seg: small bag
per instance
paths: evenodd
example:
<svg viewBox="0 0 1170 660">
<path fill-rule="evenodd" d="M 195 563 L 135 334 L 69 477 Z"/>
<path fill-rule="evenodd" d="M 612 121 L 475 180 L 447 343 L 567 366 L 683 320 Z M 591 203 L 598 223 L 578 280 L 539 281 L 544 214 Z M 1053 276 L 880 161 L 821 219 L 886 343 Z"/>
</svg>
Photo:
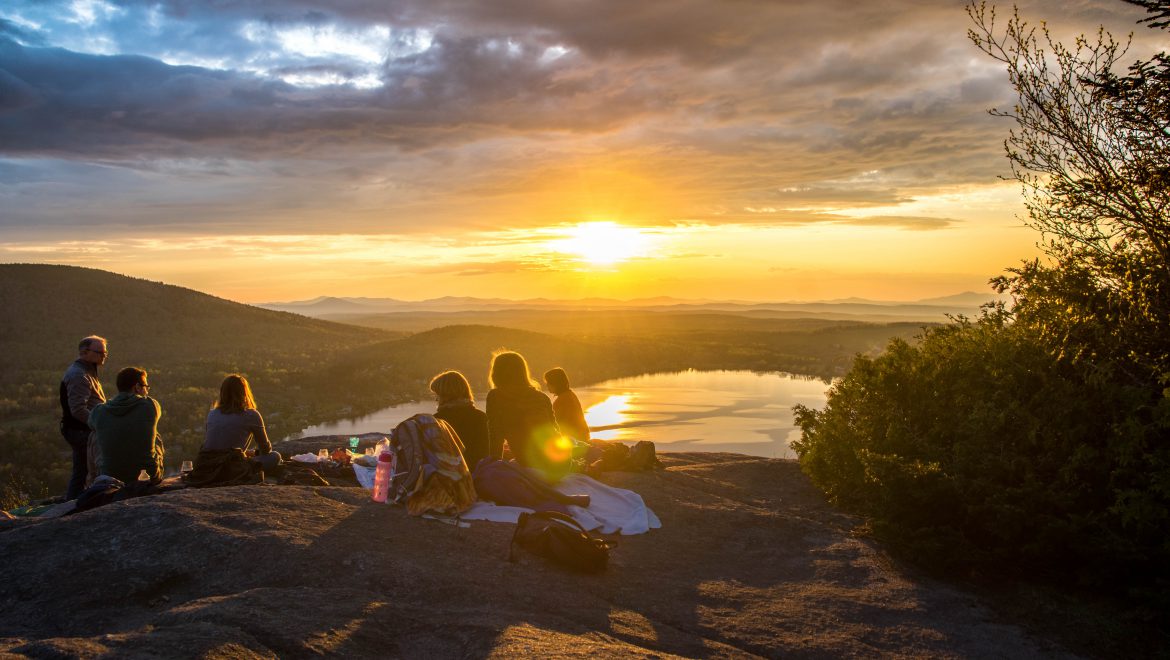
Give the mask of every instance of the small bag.
<svg viewBox="0 0 1170 660">
<path fill-rule="evenodd" d="M 517 562 L 515 548 L 517 544 L 533 554 L 549 559 L 564 567 L 582 572 L 593 573 L 603 571 L 607 567 L 609 550 L 616 544 L 605 539 L 592 535 L 570 516 L 554 511 L 541 511 L 533 513 L 521 513 L 511 542 L 508 559 L 512 562 Z"/>
</svg>

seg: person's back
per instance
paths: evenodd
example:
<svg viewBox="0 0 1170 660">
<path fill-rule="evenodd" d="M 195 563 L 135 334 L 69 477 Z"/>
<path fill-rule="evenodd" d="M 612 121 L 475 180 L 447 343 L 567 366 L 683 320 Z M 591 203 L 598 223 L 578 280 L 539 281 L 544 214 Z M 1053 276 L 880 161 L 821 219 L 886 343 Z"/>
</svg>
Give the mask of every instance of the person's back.
<svg viewBox="0 0 1170 660">
<path fill-rule="evenodd" d="M 438 404 L 434 417 L 448 423 L 458 436 L 463 448 L 463 455 L 469 470 L 474 470 L 479 461 L 489 454 L 489 437 L 487 417 L 485 413 L 474 406 L 474 399 L 469 382 L 463 374 L 457 371 L 449 370 L 435 376 L 430 383 L 430 390 L 436 394 Z"/>
<path fill-rule="evenodd" d="M 202 457 L 237 449 L 247 452 L 255 440 L 256 455 L 254 459 L 268 472 L 276 468 L 283 462 L 279 452 L 272 451 L 272 445 L 267 435 L 262 416 L 257 409 L 247 379 L 239 374 L 230 374 L 221 382 L 220 393 L 206 419 L 204 443 L 200 455 Z"/>
<path fill-rule="evenodd" d="M 530 377 L 527 363 L 520 354 L 510 351 L 501 351 L 494 355 L 489 373 L 489 384 L 493 387 L 486 399 L 491 455 L 497 458 L 501 457 L 503 441 L 507 441 L 515 460 L 523 466 L 535 468 L 548 479 L 557 480 L 569 471 L 572 444 L 562 438 L 556 424 L 550 400 Z"/>
<path fill-rule="evenodd" d="M 486 413 L 474 407 L 474 403 L 468 402 L 454 405 L 440 406 L 435 413 L 433 417 L 446 421 L 453 428 L 463 445 L 463 454 L 469 469 L 474 470 L 479 461 L 489 455 L 489 443 L 488 420 Z"/>
<path fill-rule="evenodd" d="M 550 392 L 555 396 L 552 405 L 556 422 L 561 432 L 578 442 L 588 442 L 590 438 L 590 431 L 579 399 L 575 393 L 570 387 L 567 375 L 563 369 L 558 367 L 547 371 L 543 376 Z"/>
<path fill-rule="evenodd" d="M 231 412 L 227 412 L 219 408 L 212 408 L 206 418 L 204 450 L 226 450 L 236 448 L 248 450 L 251 439 L 255 438 L 257 454 L 266 454 L 271 451 L 271 444 L 267 434 L 261 414 L 255 408 Z"/>
<path fill-rule="evenodd" d="M 550 400 L 544 393 L 532 387 L 514 389 L 496 388 L 488 393 L 486 404 L 490 440 L 493 456 L 499 457 L 503 442 L 507 441 L 514 458 L 522 465 L 533 465 L 541 450 L 538 445 L 558 433 Z"/>
<path fill-rule="evenodd" d="M 555 418 L 561 431 L 574 440 L 587 443 L 590 439 L 590 431 L 579 400 L 574 391 L 570 389 L 557 394 L 552 402 Z"/>
<path fill-rule="evenodd" d="M 141 470 L 145 470 L 153 481 L 163 477 L 163 449 L 157 431 L 158 420 L 161 416 L 161 407 L 157 401 L 146 395 L 149 390 L 145 370 L 129 367 L 118 373 L 117 380 L 119 393 L 112 399 L 96 407 L 90 415 L 89 425 L 93 428 L 98 449 L 98 472 L 128 483 L 136 481 Z"/>
</svg>

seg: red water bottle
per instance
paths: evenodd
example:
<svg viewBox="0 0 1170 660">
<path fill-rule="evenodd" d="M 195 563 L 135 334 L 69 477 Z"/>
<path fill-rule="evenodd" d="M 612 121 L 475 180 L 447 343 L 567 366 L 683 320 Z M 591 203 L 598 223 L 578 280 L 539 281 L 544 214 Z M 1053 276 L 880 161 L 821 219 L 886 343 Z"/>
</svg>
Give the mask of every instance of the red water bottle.
<svg viewBox="0 0 1170 660">
<path fill-rule="evenodd" d="M 378 459 L 375 476 L 372 498 L 375 502 L 386 503 L 389 492 L 391 479 L 393 471 L 394 457 L 391 452 L 382 452 Z"/>
</svg>

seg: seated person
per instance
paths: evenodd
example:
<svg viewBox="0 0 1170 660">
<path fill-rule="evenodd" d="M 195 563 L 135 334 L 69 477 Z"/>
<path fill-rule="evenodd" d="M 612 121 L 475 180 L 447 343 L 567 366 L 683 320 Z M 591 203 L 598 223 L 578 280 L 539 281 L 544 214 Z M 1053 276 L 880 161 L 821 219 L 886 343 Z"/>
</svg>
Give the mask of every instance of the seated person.
<svg viewBox="0 0 1170 660">
<path fill-rule="evenodd" d="M 114 398 L 93 408 L 89 417 L 89 425 L 94 431 L 95 443 L 98 449 L 98 473 L 112 477 L 128 484 L 137 482 L 140 471 L 145 470 L 152 481 L 162 480 L 164 451 L 157 427 L 161 414 L 161 405 L 148 395 L 149 387 L 146 370 L 135 367 L 126 367 L 115 376 L 118 393 Z"/>
<path fill-rule="evenodd" d="M 569 472 L 573 444 L 558 431 L 550 400 L 530 377 L 527 362 L 520 354 L 504 350 L 493 357 L 489 375 L 490 390 L 486 399 L 491 457 L 501 458 L 504 441 L 508 444 L 514 459 L 522 466 L 534 468 L 547 478 L 557 480 Z"/>
<path fill-rule="evenodd" d="M 482 462 L 473 476 L 475 490 L 480 499 L 493 502 L 502 506 L 512 506 L 528 508 L 538 511 L 550 510 L 572 515 L 567 506 L 572 505 L 583 507 L 590 506 L 590 496 L 585 494 L 570 495 L 561 493 L 514 462 L 491 459 Z"/>
<path fill-rule="evenodd" d="M 555 397 L 552 404 L 556 423 L 562 433 L 577 442 L 588 443 L 590 438 L 590 431 L 579 400 L 575 393 L 570 387 L 569 381 L 566 373 L 563 368 L 557 367 L 544 372 L 544 380 L 549 390 Z"/>
<path fill-rule="evenodd" d="M 455 431 L 463 445 L 463 455 L 468 468 L 473 471 L 480 460 L 488 456 L 489 437 L 487 415 L 475 407 L 470 385 L 466 378 L 458 371 L 446 371 L 436 376 L 430 383 L 430 388 L 439 401 L 434 417 L 446 421 Z"/>
<path fill-rule="evenodd" d="M 254 448 L 255 459 L 265 471 L 269 471 L 281 464 L 281 455 L 273 450 L 266 432 L 262 416 L 257 409 L 247 380 L 239 374 L 232 374 L 227 376 L 221 384 L 219 397 L 207 415 L 203 451 L 216 451 L 240 449 L 248 453 Z M 251 446 L 254 439 L 255 447 Z"/>
</svg>

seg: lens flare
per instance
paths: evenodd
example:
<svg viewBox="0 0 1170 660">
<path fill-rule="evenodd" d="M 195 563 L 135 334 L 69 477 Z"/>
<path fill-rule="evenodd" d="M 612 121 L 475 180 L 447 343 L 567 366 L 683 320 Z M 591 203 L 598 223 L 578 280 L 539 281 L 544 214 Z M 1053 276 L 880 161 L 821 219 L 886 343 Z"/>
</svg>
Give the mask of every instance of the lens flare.
<svg viewBox="0 0 1170 660">
<path fill-rule="evenodd" d="M 572 454 L 573 444 L 571 440 L 561 434 L 545 442 L 543 448 L 545 459 L 553 463 L 561 463 L 571 460 Z"/>
</svg>

